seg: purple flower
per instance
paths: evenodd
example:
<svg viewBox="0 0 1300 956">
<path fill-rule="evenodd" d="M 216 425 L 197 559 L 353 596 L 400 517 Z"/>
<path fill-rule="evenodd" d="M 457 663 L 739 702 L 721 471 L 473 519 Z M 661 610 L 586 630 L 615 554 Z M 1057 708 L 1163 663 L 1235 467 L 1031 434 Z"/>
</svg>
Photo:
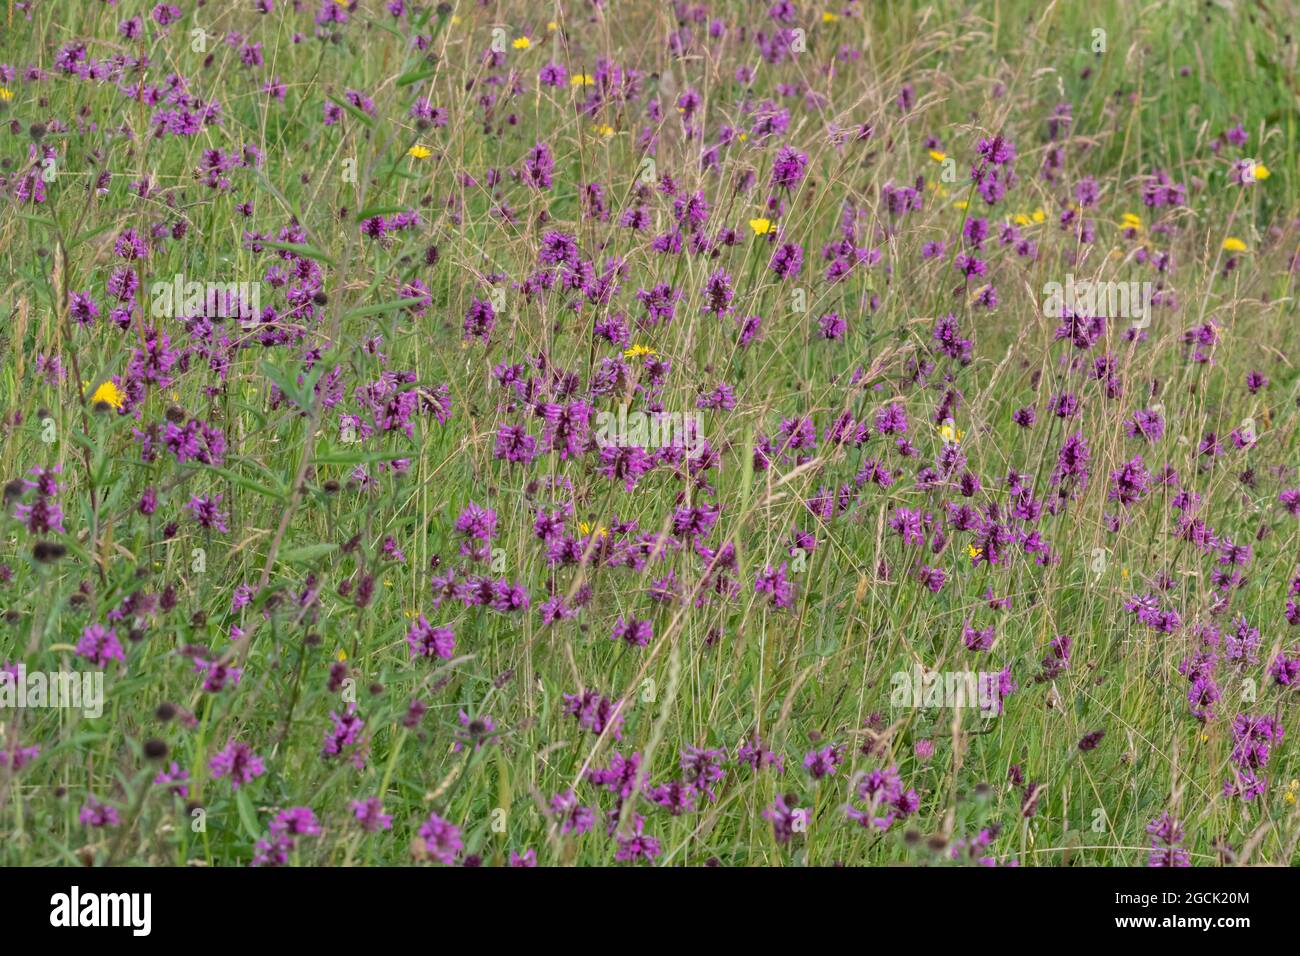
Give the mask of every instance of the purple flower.
<svg viewBox="0 0 1300 956">
<path fill-rule="evenodd" d="M 95 796 L 89 796 L 81 808 L 79 814 L 79 820 L 84 825 L 97 828 L 118 826 L 121 822 L 120 816 L 116 808 L 100 802 Z"/>
<path fill-rule="evenodd" d="M 309 807 L 301 806 L 286 809 L 277 814 L 269 825 L 268 829 L 273 836 L 284 836 L 319 835 L 321 831 L 318 821 L 314 813 Z"/>
<path fill-rule="evenodd" d="M 423 657 L 438 657 L 444 659 L 451 659 L 455 648 L 454 631 L 449 627 L 433 627 L 421 613 L 417 620 L 411 624 L 407 634 L 410 658 Z"/>
<path fill-rule="evenodd" d="M 774 767 L 779 775 L 784 773 L 784 758 L 766 747 L 758 736 L 754 734 L 742 741 L 737 752 L 737 760 L 741 763 L 746 765 L 756 772 L 769 767 Z"/>
<path fill-rule="evenodd" d="M 548 189 L 553 185 L 552 175 L 554 171 L 554 160 L 548 146 L 539 141 L 528 153 L 524 161 L 524 177 L 526 182 L 539 189 Z"/>
<path fill-rule="evenodd" d="M 473 296 L 464 320 L 464 340 L 478 339 L 487 344 L 495 326 L 496 318 L 495 310 L 490 302 Z"/>
<path fill-rule="evenodd" d="M 647 646 L 653 637 L 652 621 L 646 620 L 640 620 L 630 617 L 626 619 L 620 616 L 610 636 L 611 640 L 622 640 L 628 647 L 642 647 Z"/>
<path fill-rule="evenodd" d="M 567 716 L 574 716 L 580 727 L 598 735 L 604 733 L 607 728 L 615 739 L 621 740 L 622 736 L 621 730 L 623 719 L 620 705 L 591 690 L 583 690 L 576 694 L 563 694 L 565 703 L 563 713 Z"/>
<path fill-rule="evenodd" d="M 787 242 L 779 245 L 773 253 L 769 263 L 769 268 L 779 279 L 787 279 L 798 275 L 802 269 L 803 259 L 803 248 L 795 242 Z"/>
<path fill-rule="evenodd" d="M 568 790 L 563 793 L 554 795 L 549 802 L 550 813 L 561 821 L 561 835 L 571 834 L 580 835 L 589 831 L 595 823 L 595 813 L 592 808 L 580 805 L 573 790 Z"/>
<path fill-rule="evenodd" d="M 190 775 L 188 771 L 181 769 L 176 762 L 172 761 L 166 771 L 160 771 L 153 781 L 154 785 L 165 786 L 170 793 L 183 799 L 187 799 L 189 795 L 189 789 L 186 782 Z"/>
<path fill-rule="evenodd" d="M 379 797 L 372 796 L 360 801 L 352 801 L 351 806 L 355 817 L 363 829 L 369 833 L 391 829 L 393 816 L 382 813 L 382 804 Z"/>
<path fill-rule="evenodd" d="M 819 750 L 811 751 L 805 755 L 803 764 L 815 781 L 828 776 L 834 775 L 843 757 L 843 748 L 839 745 L 831 745 Z"/>
<path fill-rule="evenodd" d="M 82 326 L 92 326 L 100 314 L 100 310 L 88 293 L 82 292 L 71 292 L 69 296 L 69 314 L 73 321 Z"/>
<path fill-rule="evenodd" d="M 222 494 L 212 496 L 193 496 L 187 505 L 199 526 L 208 530 L 213 530 L 223 533 L 229 533 L 225 522 L 228 515 L 219 510 L 218 506 L 222 499 Z"/>
<path fill-rule="evenodd" d="M 91 624 L 85 628 L 76 646 L 76 653 L 102 669 L 106 667 L 111 659 L 125 662 L 125 653 L 114 629 L 106 628 L 98 624 Z"/>
<path fill-rule="evenodd" d="M 865 808 L 860 809 L 851 804 L 844 808 L 847 817 L 865 827 L 870 826 L 880 830 L 887 830 L 898 820 L 915 813 L 919 806 L 919 797 L 914 789 L 905 790 L 897 766 L 870 771 L 862 776 L 857 784 L 856 795 L 858 801 L 865 804 Z"/>
<path fill-rule="evenodd" d="M 212 757 L 209 763 L 209 769 L 215 779 L 229 777 L 232 788 L 236 790 L 241 786 L 264 774 L 265 768 L 262 758 L 254 753 L 249 745 L 232 739 L 228 741 L 227 746 Z"/>
<path fill-rule="evenodd" d="M 1190 867 L 1190 856 L 1181 846 L 1184 838 L 1184 831 L 1176 819 L 1166 811 L 1146 826 L 1146 830 L 1150 837 L 1151 850 L 1148 856 L 1148 867 Z"/>
<path fill-rule="evenodd" d="M 631 835 L 617 837 L 618 848 L 615 855 L 615 861 L 622 862 L 650 861 L 661 854 L 661 846 L 658 839 L 644 834 L 644 819 L 639 815 L 634 815 Z"/>
<path fill-rule="evenodd" d="M 792 191 L 797 188 L 803 178 L 808 165 L 808 156 L 787 145 L 780 148 L 775 156 L 772 167 L 770 185 L 773 190 L 781 190 Z"/>
<path fill-rule="evenodd" d="M 769 565 L 764 571 L 759 573 L 755 582 L 755 592 L 761 594 L 768 594 L 770 605 L 774 610 L 788 609 L 793 606 L 794 594 L 794 586 L 787 578 L 787 563 L 783 561 L 778 568 L 774 569 Z"/>
<path fill-rule="evenodd" d="M 460 830 L 455 826 L 435 813 L 431 813 L 428 819 L 419 829 L 418 834 L 423 842 L 422 851 L 430 858 L 444 865 L 451 866 L 455 864 L 456 856 L 464 848 Z"/>
<path fill-rule="evenodd" d="M 772 823 L 774 836 L 778 844 L 784 845 L 790 842 L 795 832 L 805 832 L 809 810 L 790 805 L 796 801 L 793 795 L 778 795 L 774 800 L 763 812 L 763 817 Z"/>
</svg>

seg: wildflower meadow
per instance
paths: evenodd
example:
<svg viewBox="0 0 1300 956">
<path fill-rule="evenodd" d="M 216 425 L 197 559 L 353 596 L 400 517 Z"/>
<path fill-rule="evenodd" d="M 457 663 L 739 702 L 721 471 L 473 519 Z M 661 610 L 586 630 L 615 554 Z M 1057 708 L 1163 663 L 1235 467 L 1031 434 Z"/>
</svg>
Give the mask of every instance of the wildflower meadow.
<svg viewBox="0 0 1300 956">
<path fill-rule="evenodd" d="M 1138 3 L 921 0 L 509 0 L 9 0 L 0 6 L 0 523 L 0 866 L 1286 867 L 1300 863 L 1300 231 L 1297 0 Z"/>
</svg>

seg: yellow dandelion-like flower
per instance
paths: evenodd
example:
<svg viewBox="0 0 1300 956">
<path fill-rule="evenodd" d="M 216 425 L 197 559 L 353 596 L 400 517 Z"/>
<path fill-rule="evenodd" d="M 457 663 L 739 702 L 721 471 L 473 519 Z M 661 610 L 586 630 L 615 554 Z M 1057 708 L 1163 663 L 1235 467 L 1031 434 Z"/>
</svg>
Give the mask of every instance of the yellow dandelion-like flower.
<svg viewBox="0 0 1300 956">
<path fill-rule="evenodd" d="M 337 661 L 342 662 L 347 661 L 347 655 L 345 651 L 340 648 L 336 653 L 335 657 Z"/>
<path fill-rule="evenodd" d="M 968 544 L 967 549 L 968 556 L 973 559 L 982 554 L 982 549 L 977 547 L 972 544 Z"/>
<path fill-rule="evenodd" d="M 526 50 L 532 45 L 532 41 L 526 36 L 522 36 L 515 39 L 512 43 L 512 48 L 519 50 Z"/>
<path fill-rule="evenodd" d="M 1014 215 L 1013 222 L 1019 226 L 1028 226 L 1031 222 L 1029 215 L 1022 213 Z"/>
<path fill-rule="evenodd" d="M 624 358 L 636 358 L 647 355 L 658 355 L 657 351 L 642 344 L 638 343 L 623 352 Z"/>
<path fill-rule="evenodd" d="M 614 135 L 615 131 L 611 125 L 604 124 L 593 127 L 593 132 L 602 137 L 610 137 Z"/>
<path fill-rule="evenodd" d="M 100 385 L 91 396 L 91 404 L 103 402 L 119 410 L 123 409 L 125 394 L 112 380 L 107 380 Z"/>
<path fill-rule="evenodd" d="M 1126 579 L 1129 577 L 1129 569 L 1123 567 L 1121 571 L 1121 576 Z"/>
<path fill-rule="evenodd" d="M 1233 252 L 1242 252 L 1246 251 L 1248 247 L 1241 239 L 1234 237 L 1227 237 L 1223 242 L 1222 247 L 1224 251 Z"/>
<path fill-rule="evenodd" d="M 748 137 L 746 132 L 741 132 L 738 137 L 740 142 L 747 142 Z"/>
<path fill-rule="evenodd" d="M 933 161 L 940 163 L 944 162 L 947 158 L 947 154 L 938 150 L 929 150 L 928 154 Z"/>
<path fill-rule="evenodd" d="M 408 155 L 416 159 L 425 159 L 432 155 L 432 150 L 424 145 L 417 144 L 410 147 L 407 151 Z"/>
<path fill-rule="evenodd" d="M 965 200 L 958 200 L 953 203 L 954 207 L 961 210 L 965 210 L 968 206 L 968 202 Z"/>
<path fill-rule="evenodd" d="M 451 19 L 451 25 L 458 25 L 462 22 L 462 18 L 458 15 L 453 15 Z"/>
<path fill-rule="evenodd" d="M 592 527 L 589 522 L 579 522 L 579 532 L 584 535 L 589 535 L 593 533 Z M 595 535 L 601 538 L 608 537 L 608 530 L 603 526 L 597 526 L 594 531 Z"/>
<path fill-rule="evenodd" d="M 1140 230 L 1142 227 L 1142 221 L 1140 217 L 1133 213 L 1125 213 L 1122 215 L 1121 226 L 1126 229 Z"/>
<path fill-rule="evenodd" d="M 1293 779 L 1289 783 L 1285 795 L 1285 799 L 1287 803 L 1294 804 L 1297 802 L 1297 795 L 1300 794 L 1300 780 Z"/>
<path fill-rule="evenodd" d="M 1262 163 L 1257 163 L 1254 167 L 1254 180 L 1259 181 L 1267 179 L 1271 174 L 1266 165 Z"/>
<path fill-rule="evenodd" d="M 840 16 L 832 11 L 827 11 L 822 13 L 822 22 L 827 24 L 836 22 L 840 20 Z"/>
<path fill-rule="evenodd" d="M 548 31 L 553 32 L 558 30 L 558 24 L 554 21 L 549 21 L 546 27 Z"/>
<path fill-rule="evenodd" d="M 6 87 L 0 87 L 0 100 L 7 102 L 11 101 L 14 97 L 14 93 Z"/>
<path fill-rule="evenodd" d="M 587 86 L 594 85 L 594 78 L 589 74 L 574 74 L 569 81 L 572 86 Z"/>
<path fill-rule="evenodd" d="M 1033 222 L 1040 224 L 1044 222 L 1046 218 L 1046 212 L 1039 206 L 1032 214 Z"/>
<path fill-rule="evenodd" d="M 773 231 L 773 225 L 770 220 L 763 218 L 757 218 L 749 220 L 749 226 L 753 231 L 755 236 L 760 236 L 765 235 Z"/>
</svg>

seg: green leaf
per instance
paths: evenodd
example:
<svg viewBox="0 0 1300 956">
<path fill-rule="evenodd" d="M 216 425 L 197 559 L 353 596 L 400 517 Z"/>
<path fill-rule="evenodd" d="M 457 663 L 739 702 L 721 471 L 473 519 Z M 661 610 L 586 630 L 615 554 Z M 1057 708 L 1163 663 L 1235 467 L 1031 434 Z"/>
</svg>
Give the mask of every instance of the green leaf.
<svg viewBox="0 0 1300 956">
<path fill-rule="evenodd" d="M 235 485 L 258 494 L 262 496 L 282 501 L 287 499 L 287 494 L 283 489 L 270 487 L 225 468 L 210 466 L 209 470 L 222 476 Z"/>
<path fill-rule="evenodd" d="M 426 68 L 414 70 L 403 74 L 397 81 L 396 85 L 400 88 L 415 84 L 436 74 L 436 68 L 432 67 L 426 67 Z"/>
<path fill-rule="evenodd" d="M 345 110 L 360 122 L 369 128 L 374 128 L 374 122 L 372 118 L 349 102 L 331 95 L 327 95 L 328 99 Z"/>
<path fill-rule="evenodd" d="M 278 557 L 279 562 L 287 564 L 304 563 L 312 561 L 331 553 L 338 549 L 338 545 L 333 543 L 318 543 L 281 552 Z"/>
<path fill-rule="evenodd" d="M 236 803 L 241 823 L 251 839 L 255 841 L 261 839 L 262 834 L 258 823 L 257 816 L 247 789 L 236 790 Z"/>
<path fill-rule="evenodd" d="M 313 246 L 300 244 L 265 241 L 260 244 L 268 248 L 284 250 L 322 262 L 334 267 L 334 262 L 324 252 Z"/>
</svg>

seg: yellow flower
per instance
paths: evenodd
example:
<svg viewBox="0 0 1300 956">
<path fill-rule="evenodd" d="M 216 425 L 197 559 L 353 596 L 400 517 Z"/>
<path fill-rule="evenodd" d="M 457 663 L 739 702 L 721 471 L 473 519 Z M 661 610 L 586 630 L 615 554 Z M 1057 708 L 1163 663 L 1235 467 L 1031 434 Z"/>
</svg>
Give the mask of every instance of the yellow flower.
<svg viewBox="0 0 1300 956">
<path fill-rule="evenodd" d="M 753 231 L 755 236 L 761 236 L 769 233 L 773 231 L 773 226 L 770 220 L 763 218 L 757 218 L 749 220 L 750 227 Z"/>
<path fill-rule="evenodd" d="M 1123 228 L 1128 229 L 1138 230 L 1142 228 L 1142 221 L 1140 217 L 1133 213 L 1123 213 L 1121 224 Z"/>
<path fill-rule="evenodd" d="M 746 132 L 741 132 L 738 138 L 740 142 L 746 142 L 748 137 Z"/>
<path fill-rule="evenodd" d="M 1297 802 L 1297 794 L 1300 793 L 1300 780 L 1292 779 L 1288 785 L 1285 795 L 1285 799 L 1287 803 L 1294 804 Z"/>
<path fill-rule="evenodd" d="M 512 41 L 512 48 L 519 50 L 527 50 L 531 45 L 531 40 L 526 36 L 522 36 Z"/>
<path fill-rule="evenodd" d="M 100 385 L 91 396 L 91 404 L 103 402 L 119 410 L 123 409 L 125 393 L 111 380 L 107 380 Z"/>
<path fill-rule="evenodd" d="M 972 544 L 968 544 L 967 550 L 968 556 L 972 559 L 976 558 L 982 553 L 982 549 L 978 548 Z"/>
<path fill-rule="evenodd" d="M 558 24 L 554 21 L 548 22 L 546 27 L 548 31 L 553 32 L 558 29 Z"/>
<path fill-rule="evenodd" d="M 1234 237 L 1227 237 L 1223 242 L 1222 246 L 1223 250 L 1231 252 L 1243 252 L 1247 250 L 1246 244 L 1238 238 Z"/>
<path fill-rule="evenodd" d="M 408 150 L 408 155 L 416 159 L 425 159 L 432 155 L 432 150 L 421 144 L 412 145 Z"/>
<path fill-rule="evenodd" d="M 623 352 L 624 358 L 635 358 L 646 355 L 658 355 L 657 351 L 647 346 L 638 343 Z"/>
<path fill-rule="evenodd" d="M 593 132 L 603 137 L 609 137 L 614 135 L 615 131 L 611 125 L 604 124 L 593 127 Z"/>
<path fill-rule="evenodd" d="M 946 442 L 952 442 L 959 443 L 964 436 L 964 432 L 958 430 L 952 425 L 948 424 L 944 424 L 937 429 L 942 439 Z"/>
<path fill-rule="evenodd" d="M 1039 206 L 1032 214 L 1033 221 L 1040 224 L 1044 222 L 1046 218 L 1046 212 Z"/>
<path fill-rule="evenodd" d="M 587 86 L 594 85 L 594 78 L 588 74 L 574 74 L 570 80 L 571 85 L 576 86 Z"/>
<path fill-rule="evenodd" d="M 1020 214 L 1016 214 L 1013 218 L 1014 223 L 1019 226 L 1027 226 L 1030 224 L 1031 220 L 1028 215 L 1022 213 Z"/>
<path fill-rule="evenodd" d="M 462 18 L 458 15 L 453 15 L 451 19 L 452 25 L 458 25 L 462 22 Z"/>
<path fill-rule="evenodd" d="M 589 523 L 584 521 L 579 523 L 579 530 L 581 534 L 586 535 L 592 534 L 592 527 Z M 594 532 L 596 536 L 603 538 L 608 537 L 608 532 L 606 528 L 602 526 L 597 526 Z"/>
<path fill-rule="evenodd" d="M 336 653 L 336 658 L 339 662 L 343 662 L 347 660 L 347 655 L 345 651 L 340 648 Z"/>
<path fill-rule="evenodd" d="M 833 12 L 827 11 L 822 14 L 822 21 L 825 23 L 832 23 L 836 22 L 840 19 L 839 15 Z"/>
<path fill-rule="evenodd" d="M 947 158 L 946 153 L 938 150 L 929 150 L 929 155 L 932 160 L 939 163 L 944 162 Z"/>
<path fill-rule="evenodd" d="M 953 203 L 955 208 L 959 209 L 964 210 L 968 207 L 968 202 L 965 200 L 958 200 Z"/>
<path fill-rule="evenodd" d="M 13 92 L 4 87 L 0 87 L 0 99 L 6 102 L 11 101 L 14 97 Z"/>
</svg>

